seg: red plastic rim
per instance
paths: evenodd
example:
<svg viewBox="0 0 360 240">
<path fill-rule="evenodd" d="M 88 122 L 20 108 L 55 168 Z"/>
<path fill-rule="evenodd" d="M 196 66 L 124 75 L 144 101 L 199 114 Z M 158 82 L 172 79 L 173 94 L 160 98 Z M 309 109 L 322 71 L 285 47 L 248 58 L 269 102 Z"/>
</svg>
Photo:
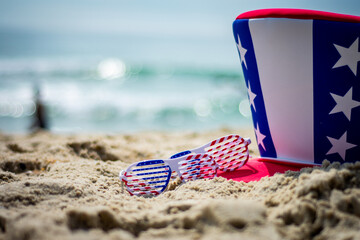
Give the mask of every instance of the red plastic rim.
<svg viewBox="0 0 360 240">
<path fill-rule="evenodd" d="M 299 171 L 303 168 L 308 167 L 315 167 L 311 165 L 292 165 L 275 162 L 264 161 L 260 158 L 253 158 L 248 161 L 243 167 L 232 172 L 226 172 L 218 171 L 218 176 L 223 177 L 229 180 L 248 182 L 254 181 L 258 181 L 262 178 L 267 176 L 269 177 L 274 175 L 277 173 L 284 173 L 289 170 L 294 171 Z"/>
<path fill-rule="evenodd" d="M 302 19 L 312 19 L 321 20 L 336 21 L 345 22 L 360 23 L 360 17 L 358 16 L 342 14 L 322 11 L 302 9 L 273 8 L 275 9 L 264 9 L 249 11 L 241 14 L 235 19 L 246 19 L 269 18 L 279 18 Z"/>
</svg>

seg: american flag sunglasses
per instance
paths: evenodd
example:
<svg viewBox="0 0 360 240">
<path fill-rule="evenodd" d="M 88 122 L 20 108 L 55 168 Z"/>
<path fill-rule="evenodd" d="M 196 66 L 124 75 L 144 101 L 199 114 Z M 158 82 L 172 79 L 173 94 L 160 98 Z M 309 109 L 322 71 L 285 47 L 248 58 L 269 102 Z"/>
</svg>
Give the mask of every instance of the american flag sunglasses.
<svg viewBox="0 0 360 240">
<path fill-rule="evenodd" d="M 179 176 L 183 183 L 185 182 L 197 179 L 212 178 L 216 177 L 218 166 L 212 157 L 207 154 L 191 154 L 173 159 L 160 159 L 146 160 L 134 163 L 125 170 L 121 171 L 119 175 L 120 180 L 124 183 L 127 191 L 132 195 L 155 196 L 165 191 L 171 179 L 172 172 L 176 172 L 177 176 Z"/>
</svg>

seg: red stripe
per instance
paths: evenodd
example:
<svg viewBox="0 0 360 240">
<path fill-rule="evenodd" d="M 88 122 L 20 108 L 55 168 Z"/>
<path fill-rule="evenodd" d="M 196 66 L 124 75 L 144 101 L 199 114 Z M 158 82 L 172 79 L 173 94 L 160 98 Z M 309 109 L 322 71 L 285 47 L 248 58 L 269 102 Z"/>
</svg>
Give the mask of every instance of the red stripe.
<svg viewBox="0 0 360 240">
<path fill-rule="evenodd" d="M 228 160 L 228 164 L 229 164 L 238 160 L 233 159 L 229 161 Z"/>
</svg>

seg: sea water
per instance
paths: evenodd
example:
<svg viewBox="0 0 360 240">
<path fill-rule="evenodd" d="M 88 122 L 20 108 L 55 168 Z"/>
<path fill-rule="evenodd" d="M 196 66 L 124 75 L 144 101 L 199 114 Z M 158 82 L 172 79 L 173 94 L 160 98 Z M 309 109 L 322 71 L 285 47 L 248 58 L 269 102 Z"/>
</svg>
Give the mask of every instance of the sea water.
<svg viewBox="0 0 360 240">
<path fill-rule="evenodd" d="M 50 30 L 0 27 L 0 130 L 4 132 L 28 132 L 34 120 L 35 106 L 35 92 L 39 90 L 41 102 L 45 105 L 47 120 L 51 131 L 68 133 L 75 132 L 104 132 L 108 133 L 129 132 L 148 130 L 184 130 L 197 131 L 214 129 L 222 127 L 238 128 L 251 125 L 250 109 L 247 98 L 247 91 L 242 74 L 237 51 L 231 30 L 231 21 L 229 21 L 225 34 L 207 32 L 190 34 L 176 31 L 166 34 L 145 33 L 141 30 L 134 32 L 68 32 L 55 29 Z"/>
</svg>

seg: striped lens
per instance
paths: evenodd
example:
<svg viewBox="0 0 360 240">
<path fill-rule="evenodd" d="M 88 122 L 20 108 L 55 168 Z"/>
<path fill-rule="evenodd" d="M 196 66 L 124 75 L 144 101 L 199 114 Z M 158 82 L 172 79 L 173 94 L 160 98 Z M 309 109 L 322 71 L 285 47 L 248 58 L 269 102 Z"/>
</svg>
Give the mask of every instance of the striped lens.
<svg viewBox="0 0 360 240">
<path fill-rule="evenodd" d="M 235 141 L 231 139 L 221 144 L 215 146 L 211 146 L 205 149 L 208 154 L 211 155 L 219 166 L 219 170 L 224 171 L 233 171 L 243 166 L 247 161 L 249 157 L 248 146 L 249 142 L 244 140 L 243 137 Z"/>
<path fill-rule="evenodd" d="M 169 182 L 171 174 L 171 167 L 162 160 L 147 160 L 138 163 L 129 167 L 124 174 L 121 181 L 125 182 L 127 189 L 131 195 L 157 195 L 163 192 L 166 188 Z"/>
<path fill-rule="evenodd" d="M 194 180 L 197 179 L 212 178 L 216 176 L 217 170 L 217 165 L 213 159 L 211 157 L 207 156 L 200 159 L 199 158 L 198 160 L 196 155 L 191 155 L 186 159 L 184 160 L 179 162 L 180 179 L 184 181 Z"/>
</svg>

